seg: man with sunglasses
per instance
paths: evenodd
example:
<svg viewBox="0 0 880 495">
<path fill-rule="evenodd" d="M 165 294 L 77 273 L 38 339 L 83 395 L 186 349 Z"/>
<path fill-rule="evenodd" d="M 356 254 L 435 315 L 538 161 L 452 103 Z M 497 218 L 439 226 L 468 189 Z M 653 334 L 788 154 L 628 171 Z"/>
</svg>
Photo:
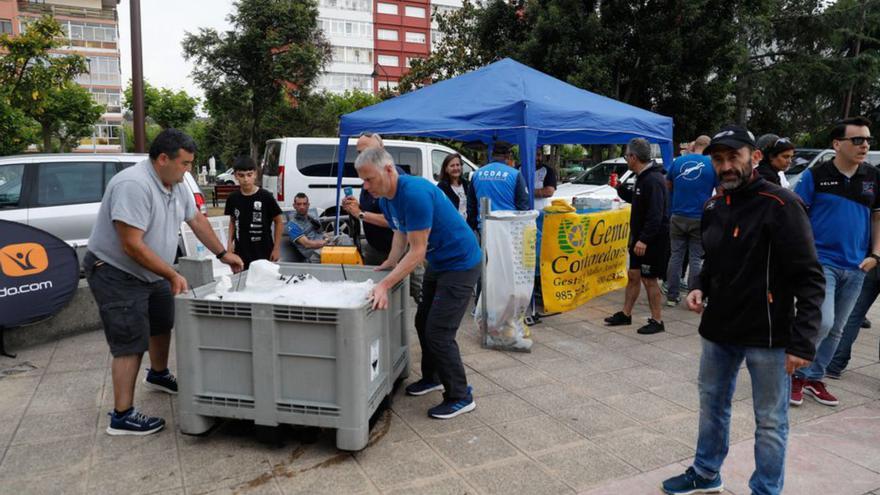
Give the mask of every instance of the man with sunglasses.
<svg viewBox="0 0 880 495">
<path fill-rule="evenodd" d="M 870 134 L 870 121 L 861 116 L 840 121 L 832 128 L 830 135 L 836 154 L 834 158 L 805 171 L 795 190 L 807 206 L 813 230 L 818 258 L 823 267 L 826 285 L 824 302 L 821 307 L 822 319 L 816 356 L 811 365 L 797 370 L 792 377 L 791 404 L 801 405 L 805 390 L 821 404 L 832 406 L 839 405 L 838 399 L 827 390 L 822 380 L 838 346 L 844 325 L 847 321 L 860 293 L 866 273 L 876 267 L 880 258 L 880 172 L 865 162 L 872 138 Z"/>
</svg>

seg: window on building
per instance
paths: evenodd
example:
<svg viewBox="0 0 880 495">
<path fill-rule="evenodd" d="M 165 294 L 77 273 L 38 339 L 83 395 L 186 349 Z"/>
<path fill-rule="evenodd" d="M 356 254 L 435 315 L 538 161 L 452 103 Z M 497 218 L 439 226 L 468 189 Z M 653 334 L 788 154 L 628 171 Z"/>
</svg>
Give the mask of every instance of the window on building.
<svg viewBox="0 0 880 495">
<path fill-rule="evenodd" d="M 432 47 L 436 47 L 443 39 L 443 34 L 438 30 L 432 30 L 431 33 L 431 45 Z"/>
<path fill-rule="evenodd" d="M 322 7 L 334 9 L 359 11 L 364 12 L 372 12 L 372 2 L 369 0 L 320 0 L 319 5 Z"/>
<path fill-rule="evenodd" d="M 76 81 L 81 84 L 96 85 L 118 85 L 121 81 L 119 59 L 114 57 L 92 56 L 87 58 L 87 61 L 89 69 L 88 73 L 77 76 Z"/>
<path fill-rule="evenodd" d="M 426 12 L 424 8 L 420 7 L 406 6 L 405 9 L 405 15 L 408 17 L 421 18 L 425 18 Z"/>
<path fill-rule="evenodd" d="M 406 57 L 405 62 L 405 67 L 410 68 L 411 68 L 411 65 L 414 60 L 421 60 L 421 57 Z"/>
<path fill-rule="evenodd" d="M 366 65 L 372 65 L 372 50 L 365 48 L 338 46 L 332 47 L 332 63 L 340 63 Z"/>
<path fill-rule="evenodd" d="M 410 43 L 425 44 L 426 40 L 426 37 L 424 33 L 406 32 L 405 38 L 406 42 Z"/>
<path fill-rule="evenodd" d="M 378 63 L 383 66 L 392 67 L 399 67 L 399 57 L 390 55 L 378 55 Z"/>
<path fill-rule="evenodd" d="M 381 14 L 398 15 L 398 9 L 397 5 L 393 4 L 378 2 L 377 5 L 377 12 Z"/>
<path fill-rule="evenodd" d="M 121 96 L 119 90 L 96 88 L 88 88 L 96 103 L 105 105 L 107 113 L 121 113 Z"/>
<path fill-rule="evenodd" d="M 398 39 L 398 31 L 394 30 L 380 29 L 378 31 L 378 40 L 397 41 Z"/>
<path fill-rule="evenodd" d="M 352 21 L 337 19 L 323 18 L 319 21 L 322 29 L 326 34 L 330 35 L 371 39 L 373 31 L 372 24 L 367 22 Z"/>
<path fill-rule="evenodd" d="M 5 19 L 0 19 L 0 34 L 6 34 L 13 35 L 13 25 L 11 20 Z"/>
</svg>

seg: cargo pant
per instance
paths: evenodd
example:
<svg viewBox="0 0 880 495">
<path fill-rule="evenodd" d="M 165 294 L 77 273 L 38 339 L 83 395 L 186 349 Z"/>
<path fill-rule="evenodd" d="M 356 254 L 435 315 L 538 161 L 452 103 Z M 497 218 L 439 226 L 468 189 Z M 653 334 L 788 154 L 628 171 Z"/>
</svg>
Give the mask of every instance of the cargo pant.
<svg viewBox="0 0 880 495">
<path fill-rule="evenodd" d="M 467 380 L 458 345 L 455 339 L 458 328 L 467 308 L 475 286 L 480 275 L 481 267 L 479 263 L 467 271 L 434 271 L 429 267 L 425 273 L 422 291 L 422 300 L 419 304 L 415 319 L 415 324 L 422 351 L 421 371 L 424 379 L 437 383 L 442 383 L 445 389 L 443 398 L 451 400 L 462 399 L 467 396 Z"/>
</svg>

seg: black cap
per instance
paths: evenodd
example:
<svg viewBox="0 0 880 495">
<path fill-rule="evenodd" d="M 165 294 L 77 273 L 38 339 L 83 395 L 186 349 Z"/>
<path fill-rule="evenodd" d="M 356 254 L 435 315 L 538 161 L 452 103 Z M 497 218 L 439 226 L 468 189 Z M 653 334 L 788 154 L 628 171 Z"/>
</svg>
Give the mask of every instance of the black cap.
<svg viewBox="0 0 880 495">
<path fill-rule="evenodd" d="M 723 146 L 735 149 L 739 149 L 745 146 L 749 146 L 756 148 L 755 136 L 743 126 L 735 125 L 729 125 L 724 127 L 717 133 L 713 136 L 708 146 L 704 149 L 703 154 L 706 155 L 710 154 L 713 150 L 719 146 Z"/>
<path fill-rule="evenodd" d="M 512 146 L 510 143 L 503 141 L 498 140 L 493 143 L 493 154 L 507 154 L 511 152 Z"/>
</svg>

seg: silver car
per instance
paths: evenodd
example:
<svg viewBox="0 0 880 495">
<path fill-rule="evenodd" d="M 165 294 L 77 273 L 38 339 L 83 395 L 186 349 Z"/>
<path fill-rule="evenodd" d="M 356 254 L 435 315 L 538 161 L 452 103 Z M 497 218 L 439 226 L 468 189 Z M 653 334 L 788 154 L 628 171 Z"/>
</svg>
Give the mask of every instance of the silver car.
<svg viewBox="0 0 880 495">
<path fill-rule="evenodd" d="M 74 153 L 70 154 L 25 154 L 0 158 L 0 219 L 24 223 L 43 230 L 60 238 L 75 248 L 81 260 L 97 215 L 106 185 L 116 173 L 147 158 L 146 154 L 96 154 Z M 192 193 L 194 203 L 203 213 L 207 213 L 205 197 L 192 175 L 187 171 L 184 182 Z"/>
</svg>

